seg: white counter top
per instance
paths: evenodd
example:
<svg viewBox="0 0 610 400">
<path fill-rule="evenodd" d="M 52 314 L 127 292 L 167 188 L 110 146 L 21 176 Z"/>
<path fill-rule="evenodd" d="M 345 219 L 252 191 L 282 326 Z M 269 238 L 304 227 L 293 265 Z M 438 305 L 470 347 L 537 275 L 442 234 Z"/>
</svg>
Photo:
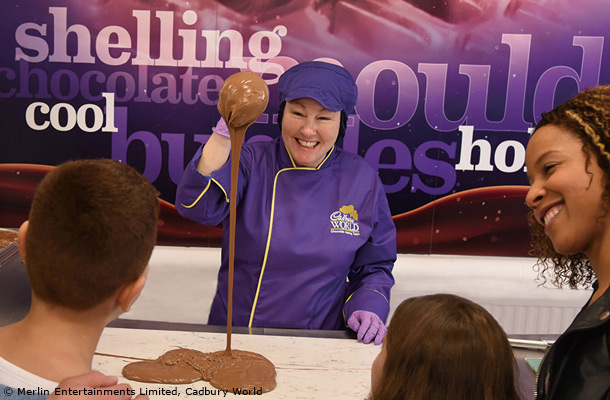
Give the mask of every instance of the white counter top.
<svg viewBox="0 0 610 400">
<path fill-rule="evenodd" d="M 277 370 L 277 388 L 262 395 L 235 395 L 229 392 L 225 398 L 242 398 L 287 399 L 295 400 L 302 399 L 347 399 L 351 400 L 364 399 L 369 392 L 370 382 L 370 368 L 381 347 L 372 345 L 365 345 L 355 340 L 340 339 L 233 334 L 232 339 L 232 349 L 257 352 L 273 362 Z M 167 331 L 113 328 L 106 328 L 98 345 L 97 352 L 133 357 L 154 359 L 167 351 L 177 347 L 183 347 L 208 352 L 224 350 L 226 346 L 226 334 L 221 333 Z M 127 380 L 121 376 L 122 367 L 134 360 L 95 355 L 93 363 L 93 368 L 109 375 L 119 376 L 121 382 L 128 382 L 137 392 L 148 393 L 151 399 L 196 398 L 202 399 L 224 398 L 224 393 L 218 391 L 207 382 L 202 381 L 186 385 L 145 384 Z M 161 389 L 177 390 L 178 397 L 170 394 L 156 395 L 150 392 Z M 209 391 L 207 396 L 187 394 L 197 390 L 205 392 L 205 387 Z"/>
</svg>

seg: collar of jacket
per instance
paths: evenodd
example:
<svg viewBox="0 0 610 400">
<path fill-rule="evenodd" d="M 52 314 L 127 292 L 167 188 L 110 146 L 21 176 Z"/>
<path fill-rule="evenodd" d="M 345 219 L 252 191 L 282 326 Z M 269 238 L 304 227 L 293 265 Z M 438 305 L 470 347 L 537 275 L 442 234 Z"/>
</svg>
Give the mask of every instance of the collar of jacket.
<svg viewBox="0 0 610 400">
<path fill-rule="evenodd" d="M 278 139 L 279 141 L 278 151 L 279 153 L 278 157 L 280 164 L 280 169 L 291 168 L 295 168 L 307 170 L 319 170 L 331 167 L 333 161 L 337 155 L 338 149 L 335 145 L 330 149 L 325 158 L 322 162 L 317 168 L 305 167 L 297 167 L 294 162 L 283 141 L 283 139 L 280 135 Z"/>
<path fill-rule="evenodd" d="M 606 289 L 606 291 L 599 299 L 589 306 L 590 298 L 589 300 L 577 316 L 572 325 L 565 332 L 569 332 L 582 329 L 588 329 L 605 324 L 610 320 L 610 289 Z M 598 283 L 596 280 L 593 285 L 594 293 L 598 290 Z"/>
<path fill-rule="evenodd" d="M 557 378 L 551 385 L 554 387 L 547 387 L 548 383 L 549 375 L 552 369 L 555 376 L 561 376 L 562 372 L 565 367 L 567 362 L 574 362 L 565 356 L 566 346 L 572 343 L 573 334 L 577 332 L 598 328 L 610 322 L 610 289 L 607 289 L 605 293 L 594 303 L 589 306 L 590 299 L 575 318 L 573 322 L 561 336 L 557 340 L 545 357 L 541 369 L 537 378 L 537 392 L 536 399 L 549 399 L 549 393 L 552 397 L 558 383 Z M 607 345 L 607 337 L 602 334 L 600 344 L 601 346 Z M 593 285 L 594 293 L 598 288 L 598 283 L 596 280 Z M 595 364 L 600 360 L 589 360 L 588 362 Z M 591 366 L 583 367 L 585 370 Z"/>
</svg>

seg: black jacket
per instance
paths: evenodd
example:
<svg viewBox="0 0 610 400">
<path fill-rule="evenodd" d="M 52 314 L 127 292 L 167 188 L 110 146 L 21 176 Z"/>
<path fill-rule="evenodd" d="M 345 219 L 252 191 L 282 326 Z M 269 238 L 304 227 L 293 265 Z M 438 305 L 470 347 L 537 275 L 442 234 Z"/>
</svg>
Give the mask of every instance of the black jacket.
<svg viewBox="0 0 610 400">
<path fill-rule="evenodd" d="M 585 305 L 576 317 L 570 326 L 557 340 L 550 349 L 542 363 L 537 381 L 537 400 L 610 400 L 610 289 L 606 291 L 592 306 Z M 593 286 L 596 292 L 598 286 L 596 281 Z"/>
</svg>

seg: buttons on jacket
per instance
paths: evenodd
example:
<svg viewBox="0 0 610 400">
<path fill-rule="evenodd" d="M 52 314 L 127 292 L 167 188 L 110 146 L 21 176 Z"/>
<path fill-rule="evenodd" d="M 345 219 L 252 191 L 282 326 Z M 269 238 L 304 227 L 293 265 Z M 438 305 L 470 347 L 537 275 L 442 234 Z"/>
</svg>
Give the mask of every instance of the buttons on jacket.
<svg viewBox="0 0 610 400">
<path fill-rule="evenodd" d="M 606 318 L 610 317 L 610 311 L 607 310 L 603 312 L 600 316 L 600 321 L 603 320 L 608 319 Z"/>
</svg>

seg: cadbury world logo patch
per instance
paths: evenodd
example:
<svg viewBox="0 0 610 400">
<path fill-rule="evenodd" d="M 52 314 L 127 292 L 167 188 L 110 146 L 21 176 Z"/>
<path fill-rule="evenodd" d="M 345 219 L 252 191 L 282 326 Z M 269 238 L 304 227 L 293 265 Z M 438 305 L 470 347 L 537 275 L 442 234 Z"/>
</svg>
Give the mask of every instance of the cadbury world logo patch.
<svg viewBox="0 0 610 400">
<path fill-rule="evenodd" d="M 353 205 L 344 205 L 337 211 L 331 213 L 330 218 L 331 227 L 330 232 L 333 233 L 341 233 L 355 236 L 359 236 L 360 232 L 360 228 L 358 222 L 358 213 Z"/>
</svg>

